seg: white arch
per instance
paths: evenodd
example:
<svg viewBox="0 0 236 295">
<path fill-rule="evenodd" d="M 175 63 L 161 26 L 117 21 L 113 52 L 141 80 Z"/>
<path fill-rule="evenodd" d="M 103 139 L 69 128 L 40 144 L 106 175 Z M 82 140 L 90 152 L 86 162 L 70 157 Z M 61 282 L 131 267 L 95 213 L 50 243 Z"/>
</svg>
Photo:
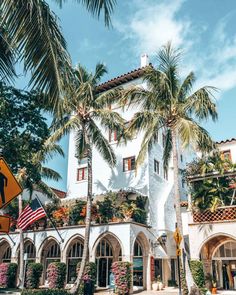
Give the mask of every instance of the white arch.
<svg viewBox="0 0 236 295">
<path fill-rule="evenodd" d="M 218 232 L 218 233 L 213 234 L 206 239 L 207 240 L 202 241 L 202 242 L 199 247 L 198 250 L 199 255 L 200 255 L 204 246 L 211 240 L 220 236 L 223 236 L 236 241 L 236 237 L 230 234 L 222 232 Z"/>
</svg>

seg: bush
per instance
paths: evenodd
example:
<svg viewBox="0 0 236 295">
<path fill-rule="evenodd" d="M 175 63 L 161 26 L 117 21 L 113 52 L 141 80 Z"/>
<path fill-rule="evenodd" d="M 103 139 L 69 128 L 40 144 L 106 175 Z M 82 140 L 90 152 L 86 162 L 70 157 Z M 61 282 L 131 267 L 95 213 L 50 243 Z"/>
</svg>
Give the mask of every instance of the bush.
<svg viewBox="0 0 236 295">
<path fill-rule="evenodd" d="M 171 279 L 169 280 L 168 281 L 168 287 L 177 287 L 178 285 L 176 281 L 176 280 Z"/>
<path fill-rule="evenodd" d="M 87 262 L 85 266 L 84 275 L 83 273 L 82 280 L 83 280 L 81 286 L 79 293 L 84 294 L 84 288 L 88 287 L 85 285 L 87 284 L 91 284 L 92 289 L 92 293 L 94 293 L 95 283 L 96 283 L 97 271 L 97 267 L 95 263 L 93 262 Z M 80 267 L 81 263 L 80 261 L 77 266 L 77 272 L 79 272 Z"/>
<path fill-rule="evenodd" d="M 41 290 L 23 290 L 21 293 L 21 295 L 68 295 L 69 293 L 68 291 L 64 290 L 47 289 L 43 289 Z"/>
<path fill-rule="evenodd" d="M 37 289 L 39 286 L 40 277 L 41 277 L 43 269 L 43 265 L 40 263 L 30 263 L 27 265 L 26 278 L 26 288 L 33 289 Z"/>
<path fill-rule="evenodd" d="M 112 273 L 114 274 L 115 286 L 116 290 L 116 294 L 128 294 L 130 289 L 131 281 L 131 263 L 127 262 L 119 261 L 118 262 L 114 262 L 112 265 Z"/>
<path fill-rule="evenodd" d="M 80 220 L 81 221 L 84 220 L 84 216 L 81 214 L 84 207 L 85 205 L 86 207 L 86 201 L 80 200 L 76 200 L 76 204 L 72 207 L 69 213 L 69 224 L 74 225 L 78 224 Z"/>
<path fill-rule="evenodd" d="M 203 263 L 201 261 L 195 260 L 191 260 L 190 263 L 190 267 L 193 277 L 194 280 L 196 284 L 199 288 L 203 288 L 205 285 L 205 281 L 203 267 Z"/>
<path fill-rule="evenodd" d="M 4 287 L 13 288 L 16 286 L 16 280 L 17 268 L 17 264 L 13 263 L 1 263 L 0 266 L 0 287 Z"/>
<path fill-rule="evenodd" d="M 66 264 L 61 262 L 52 262 L 54 263 L 50 263 L 47 270 L 47 274 L 49 286 L 49 288 L 54 289 L 54 288 L 59 289 L 64 288 L 66 276 Z"/>
</svg>

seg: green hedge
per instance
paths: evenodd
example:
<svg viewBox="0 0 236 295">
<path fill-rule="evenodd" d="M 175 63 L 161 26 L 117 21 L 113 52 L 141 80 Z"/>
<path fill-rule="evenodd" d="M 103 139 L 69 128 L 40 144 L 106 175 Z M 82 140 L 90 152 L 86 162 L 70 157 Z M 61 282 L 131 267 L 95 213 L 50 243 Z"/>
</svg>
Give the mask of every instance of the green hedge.
<svg viewBox="0 0 236 295">
<path fill-rule="evenodd" d="M 26 288 L 33 289 L 37 289 L 39 286 L 40 278 L 42 274 L 43 269 L 43 265 L 40 263 L 30 263 L 27 265 L 26 278 Z"/>
<path fill-rule="evenodd" d="M 70 293 L 65 290 L 46 289 L 42 289 L 44 290 L 23 290 L 21 293 L 21 295 L 67 295 Z"/>
<path fill-rule="evenodd" d="M 15 288 L 16 286 L 16 282 L 17 268 L 17 264 L 15 263 L 10 263 L 9 265 L 7 274 L 8 278 L 7 287 L 10 288 Z"/>
<path fill-rule="evenodd" d="M 194 280 L 196 284 L 199 288 L 204 288 L 205 284 L 205 281 L 203 267 L 203 263 L 201 261 L 197 260 L 191 260 L 190 263 L 190 267 L 193 277 Z"/>
</svg>

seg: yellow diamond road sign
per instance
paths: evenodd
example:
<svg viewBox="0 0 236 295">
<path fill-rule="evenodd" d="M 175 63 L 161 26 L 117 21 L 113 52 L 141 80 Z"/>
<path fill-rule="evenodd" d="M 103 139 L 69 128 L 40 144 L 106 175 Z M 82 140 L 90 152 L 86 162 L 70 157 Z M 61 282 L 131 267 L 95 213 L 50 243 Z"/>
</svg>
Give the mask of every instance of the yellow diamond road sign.
<svg viewBox="0 0 236 295">
<path fill-rule="evenodd" d="M 9 167 L 5 161 L 4 158 L 0 157 L 0 209 L 5 206 L 10 202 L 22 192 L 22 188 L 21 187 L 14 176 Z"/>
<path fill-rule="evenodd" d="M 174 238 L 177 245 L 181 245 L 180 244 L 182 240 L 182 237 L 180 233 L 178 228 L 177 227 L 174 233 Z"/>
</svg>

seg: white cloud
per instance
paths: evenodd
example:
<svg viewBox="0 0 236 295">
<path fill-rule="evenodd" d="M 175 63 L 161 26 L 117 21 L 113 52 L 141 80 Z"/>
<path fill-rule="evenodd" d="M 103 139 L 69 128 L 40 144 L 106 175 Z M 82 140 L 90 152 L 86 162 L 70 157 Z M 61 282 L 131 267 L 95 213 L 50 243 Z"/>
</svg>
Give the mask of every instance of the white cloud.
<svg viewBox="0 0 236 295">
<path fill-rule="evenodd" d="M 133 55 L 138 56 L 142 53 L 146 53 L 152 55 L 157 52 L 158 48 L 168 41 L 172 41 L 175 46 L 184 48 L 185 55 L 183 73 L 185 75 L 192 70 L 196 73 L 198 78 L 196 86 L 210 85 L 218 87 L 221 91 L 219 97 L 226 91 L 236 87 L 236 31 L 234 35 L 228 33 L 230 25 L 235 16 L 235 12 L 231 12 L 227 15 L 218 20 L 214 27 L 210 26 L 206 18 L 205 22 L 198 23 L 193 19 L 187 18 L 187 12 L 183 13 L 183 7 L 186 0 L 132 0 L 131 5 L 133 13 L 129 14 L 126 20 L 116 20 L 114 24 L 115 28 L 122 33 L 123 37 L 131 47 L 123 50 L 130 50 Z"/>
<path fill-rule="evenodd" d="M 123 34 L 124 38 L 133 40 L 135 44 L 133 48 L 136 54 L 147 52 L 150 55 L 156 52 L 159 47 L 171 40 L 174 45 L 181 46 L 185 42 L 185 38 L 189 31 L 190 27 L 190 21 L 186 20 L 178 20 L 175 18 L 177 13 L 180 9 L 184 1 L 182 0 L 174 0 L 156 1 L 141 1 L 133 0 L 132 4 L 135 11 L 126 24 L 124 24 L 120 21 L 115 21 L 115 28 Z"/>
</svg>

